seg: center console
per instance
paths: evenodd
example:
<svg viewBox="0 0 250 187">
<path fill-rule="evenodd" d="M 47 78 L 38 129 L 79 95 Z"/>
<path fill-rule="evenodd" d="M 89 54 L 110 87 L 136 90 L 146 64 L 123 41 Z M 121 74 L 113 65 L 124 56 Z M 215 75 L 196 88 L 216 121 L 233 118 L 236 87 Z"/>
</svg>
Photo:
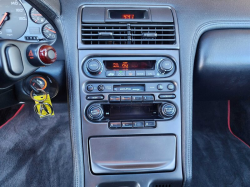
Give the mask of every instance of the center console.
<svg viewBox="0 0 250 187">
<path fill-rule="evenodd" d="M 79 68 L 81 95 L 82 132 L 84 156 L 85 186 L 114 187 L 126 186 L 131 187 L 138 187 L 181 186 L 183 181 L 181 151 L 181 103 L 179 49 L 178 28 L 175 11 L 171 7 L 165 6 L 142 6 L 138 7 L 106 6 L 86 6 L 79 8 L 79 28 L 78 32 Z"/>
</svg>

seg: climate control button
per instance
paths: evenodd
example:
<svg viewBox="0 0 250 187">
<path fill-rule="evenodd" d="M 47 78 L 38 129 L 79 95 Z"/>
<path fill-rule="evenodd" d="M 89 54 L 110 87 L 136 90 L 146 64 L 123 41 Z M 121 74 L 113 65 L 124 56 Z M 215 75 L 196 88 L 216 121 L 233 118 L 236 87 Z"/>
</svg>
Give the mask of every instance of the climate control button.
<svg viewBox="0 0 250 187">
<path fill-rule="evenodd" d="M 87 69 L 90 74 L 95 75 L 100 73 L 102 69 L 102 65 L 101 64 L 98 60 L 94 59 L 91 59 L 87 61 Z"/>
<path fill-rule="evenodd" d="M 159 62 L 158 69 L 161 74 L 166 74 L 170 72 L 174 67 L 174 63 L 170 58 L 167 58 L 163 59 Z"/>
</svg>

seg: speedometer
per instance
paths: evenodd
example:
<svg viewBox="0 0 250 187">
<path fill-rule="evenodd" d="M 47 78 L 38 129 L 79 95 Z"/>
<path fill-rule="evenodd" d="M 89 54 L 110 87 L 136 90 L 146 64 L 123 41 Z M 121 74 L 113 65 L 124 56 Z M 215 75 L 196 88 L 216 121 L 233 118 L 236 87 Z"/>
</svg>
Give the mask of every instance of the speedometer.
<svg viewBox="0 0 250 187">
<path fill-rule="evenodd" d="M 28 21 L 27 20 L 27 16 L 26 12 L 24 8 L 18 0 L 0 0 L 0 38 L 9 39 L 17 39 L 21 37 L 25 32 L 27 28 Z"/>
</svg>

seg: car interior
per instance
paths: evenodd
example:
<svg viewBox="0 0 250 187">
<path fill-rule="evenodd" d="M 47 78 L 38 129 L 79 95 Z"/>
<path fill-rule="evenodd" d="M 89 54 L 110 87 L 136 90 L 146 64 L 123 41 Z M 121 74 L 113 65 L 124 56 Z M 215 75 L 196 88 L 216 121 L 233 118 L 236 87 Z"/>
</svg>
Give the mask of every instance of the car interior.
<svg viewBox="0 0 250 187">
<path fill-rule="evenodd" d="M 230 186 L 239 187 L 250 187 L 250 15 L 250 1 L 246 0 L 231 1 L 221 0 L 213 1 L 195 0 L 13 0 L 0 0 L 0 173 L 0 187 L 151 187 L 218 187 Z"/>
</svg>

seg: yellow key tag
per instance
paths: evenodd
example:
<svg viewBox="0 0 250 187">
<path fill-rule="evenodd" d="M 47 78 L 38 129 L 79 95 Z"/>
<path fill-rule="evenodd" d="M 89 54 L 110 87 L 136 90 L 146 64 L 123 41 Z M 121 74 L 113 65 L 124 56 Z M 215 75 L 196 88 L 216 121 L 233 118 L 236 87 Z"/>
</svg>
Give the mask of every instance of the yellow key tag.
<svg viewBox="0 0 250 187">
<path fill-rule="evenodd" d="M 40 117 L 41 118 L 53 116 L 55 115 L 54 112 L 52 104 L 50 97 L 50 96 L 48 93 L 47 95 L 33 96 L 34 100 L 35 100 L 35 104 L 34 109 L 35 111 Z"/>
</svg>

